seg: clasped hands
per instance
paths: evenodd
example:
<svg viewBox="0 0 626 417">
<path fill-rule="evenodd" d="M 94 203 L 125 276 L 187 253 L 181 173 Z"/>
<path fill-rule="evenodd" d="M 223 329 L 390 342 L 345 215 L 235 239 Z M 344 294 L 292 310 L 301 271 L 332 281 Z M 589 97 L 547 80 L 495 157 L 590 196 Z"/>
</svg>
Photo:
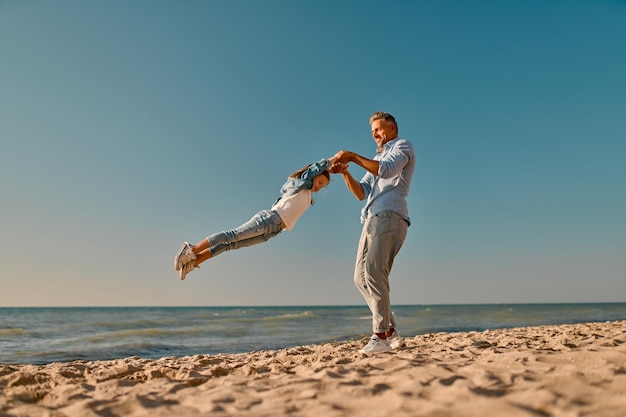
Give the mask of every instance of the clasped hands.
<svg viewBox="0 0 626 417">
<path fill-rule="evenodd" d="M 335 174 L 347 172 L 349 166 L 349 162 L 351 162 L 354 153 L 349 151 L 343 150 L 338 151 L 333 157 L 329 158 L 331 165 L 328 172 Z"/>
</svg>

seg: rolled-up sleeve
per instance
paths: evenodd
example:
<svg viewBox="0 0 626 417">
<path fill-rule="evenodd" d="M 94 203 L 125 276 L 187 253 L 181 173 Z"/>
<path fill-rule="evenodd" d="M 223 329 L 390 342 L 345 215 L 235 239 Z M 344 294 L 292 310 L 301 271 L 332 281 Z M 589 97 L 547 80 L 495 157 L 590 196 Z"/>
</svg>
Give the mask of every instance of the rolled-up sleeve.
<svg viewBox="0 0 626 417">
<path fill-rule="evenodd" d="M 407 163 L 410 157 L 413 153 L 410 142 L 403 141 L 394 146 L 389 153 L 379 160 L 379 164 L 378 177 L 385 179 L 391 178 L 400 174 Z"/>
</svg>

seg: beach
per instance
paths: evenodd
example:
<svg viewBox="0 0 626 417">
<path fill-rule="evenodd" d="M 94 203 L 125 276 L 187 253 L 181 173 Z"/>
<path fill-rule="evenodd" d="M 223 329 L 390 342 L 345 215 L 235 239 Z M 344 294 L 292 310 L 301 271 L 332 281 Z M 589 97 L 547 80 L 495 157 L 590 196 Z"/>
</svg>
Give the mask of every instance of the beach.
<svg viewBox="0 0 626 417">
<path fill-rule="evenodd" d="M 99 416 L 385 416 L 556 416 L 623 416 L 626 411 L 626 321 L 613 321 L 504 329 L 475 332 L 430 333 L 406 338 L 406 346 L 394 352 L 365 356 L 357 352 L 367 339 L 244 353 L 144 359 L 136 356 L 114 360 L 57 362 L 44 365 L 20 364 L 0 364 L 0 416 L 94 417 Z"/>
</svg>

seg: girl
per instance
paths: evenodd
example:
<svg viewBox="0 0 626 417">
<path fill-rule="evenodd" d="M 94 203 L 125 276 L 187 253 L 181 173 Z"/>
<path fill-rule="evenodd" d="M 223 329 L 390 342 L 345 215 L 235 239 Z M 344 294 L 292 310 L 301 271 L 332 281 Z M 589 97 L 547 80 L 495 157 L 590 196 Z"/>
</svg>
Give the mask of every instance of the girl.
<svg viewBox="0 0 626 417">
<path fill-rule="evenodd" d="M 249 221 L 234 229 L 213 234 L 193 246 L 185 241 L 175 256 L 174 264 L 175 270 L 179 270 L 180 279 L 184 280 L 186 275 L 205 261 L 226 251 L 237 249 L 262 243 L 279 234 L 284 229 L 291 231 L 299 218 L 313 203 L 312 194 L 327 186 L 330 181 L 329 169 L 336 161 L 336 156 L 307 166 L 289 176 L 288 180 L 281 188 L 281 195 L 270 210 L 263 210 L 254 215 Z"/>
</svg>

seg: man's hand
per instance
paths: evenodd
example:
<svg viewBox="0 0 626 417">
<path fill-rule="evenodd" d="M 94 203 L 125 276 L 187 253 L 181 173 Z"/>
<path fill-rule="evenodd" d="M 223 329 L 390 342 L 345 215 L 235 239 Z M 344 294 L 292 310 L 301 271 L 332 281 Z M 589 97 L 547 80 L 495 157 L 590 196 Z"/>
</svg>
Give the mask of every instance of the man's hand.
<svg viewBox="0 0 626 417">
<path fill-rule="evenodd" d="M 329 169 L 329 172 L 333 174 L 337 174 L 346 172 L 348 169 L 349 164 L 337 161 L 333 163 Z"/>
<path fill-rule="evenodd" d="M 345 164 L 350 163 L 354 163 L 360 166 L 372 174 L 376 176 L 378 175 L 379 166 L 379 162 L 376 160 L 372 160 L 364 157 L 354 152 L 349 151 L 345 150 L 341 150 L 332 157 L 332 163 L 337 161 Z"/>
<path fill-rule="evenodd" d="M 337 152 L 333 158 L 337 161 L 341 162 L 342 163 L 347 163 L 352 162 L 353 158 L 355 154 L 352 152 L 345 150 L 339 150 L 341 151 Z"/>
</svg>

